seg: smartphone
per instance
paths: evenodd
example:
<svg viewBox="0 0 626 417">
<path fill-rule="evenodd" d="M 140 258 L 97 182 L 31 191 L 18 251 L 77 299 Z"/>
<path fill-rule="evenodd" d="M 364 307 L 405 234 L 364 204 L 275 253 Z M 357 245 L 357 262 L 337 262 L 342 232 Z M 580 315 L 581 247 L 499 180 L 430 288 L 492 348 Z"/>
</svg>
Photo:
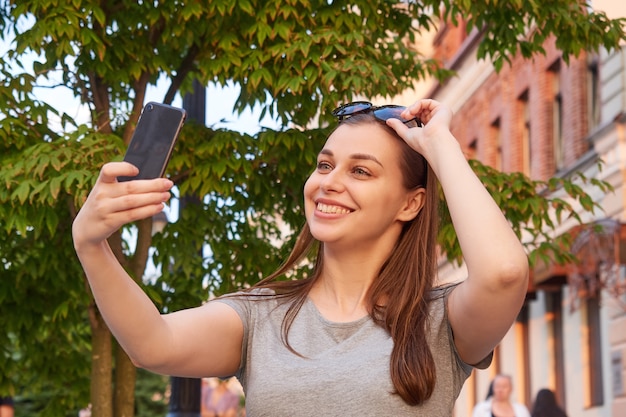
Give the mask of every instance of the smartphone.
<svg viewBox="0 0 626 417">
<path fill-rule="evenodd" d="M 123 160 L 130 163 L 139 168 L 139 174 L 133 177 L 119 176 L 117 181 L 126 181 L 138 179 L 150 179 L 162 177 L 181 129 L 186 119 L 186 111 L 169 105 L 153 102 L 149 102 L 144 106 L 131 141 Z"/>
</svg>

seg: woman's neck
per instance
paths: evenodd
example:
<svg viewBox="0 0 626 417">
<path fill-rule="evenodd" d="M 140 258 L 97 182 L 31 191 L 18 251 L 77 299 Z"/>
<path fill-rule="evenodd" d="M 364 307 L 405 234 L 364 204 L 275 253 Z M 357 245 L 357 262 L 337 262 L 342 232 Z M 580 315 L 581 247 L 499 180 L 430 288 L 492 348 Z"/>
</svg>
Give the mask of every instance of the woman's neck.
<svg viewBox="0 0 626 417">
<path fill-rule="evenodd" d="M 373 267 L 366 262 L 338 262 L 327 257 L 324 261 L 324 268 L 320 276 L 311 289 L 309 296 L 323 316 L 329 320 L 339 322 L 353 321 L 368 314 L 366 298 L 369 288 L 377 272 Z"/>
<path fill-rule="evenodd" d="M 363 245 L 354 245 L 350 247 L 328 244 L 323 245 L 323 269 L 317 281 L 310 291 L 309 296 L 323 316 L 331 321 L 344 322 L 356 320 L 368 314 L 368 307 L 366 297 L 370 287 L 390 253 L 392 249 L 388 244 L 382 245 L 380 239 L 374 247 Z"/>
<path fill-rule="evenodd" d="M 492 401 L 492 413 L 498 417 L 515 417 L 514 409 L 511 403 L 508 399 L 500 400 L 494 398 Z"/>
</svg>

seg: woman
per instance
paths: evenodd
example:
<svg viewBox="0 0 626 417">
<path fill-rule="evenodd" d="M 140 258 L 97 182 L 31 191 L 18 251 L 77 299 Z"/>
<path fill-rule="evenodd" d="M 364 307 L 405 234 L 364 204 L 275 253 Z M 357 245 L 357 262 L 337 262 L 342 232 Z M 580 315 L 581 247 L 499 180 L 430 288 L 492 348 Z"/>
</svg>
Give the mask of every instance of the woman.
<svg viewBox="0 0 626 417">
<path fill-rule="evenodd" d="M 492 395 L 482 402 L 476 405 L 473 411 L 472 417 L 530 417 L 529 411 L 525 405 L 511 401 L 512 385 L 512 379 L 509 375 L 499 374 L 492 380 L 491 387 L 493 391 Z"/>
<path fill-rule="evenodd" d="M 230 389 L 229 385 L 229 379 L 214 378 L 204 379 L 202 383 L 201 400 L 201 417 L 236 417 L 238 412 L 240 400 L 239 395 Z"/>
<path fill-rule="evenodd" d="M 532 408 L 531 417 L 567 417 L 567 415 L 563 409 L 558 405 L 554 392 L 549 389 L 545 388 L 538 391 Z"/>
<path fill-rule="evenodd" d="M 14 415 L 14 404 L 13 397 L 9 396 L 0 396 L 0 417 L 13 417 Z"/>
<path fill-rule="evenodd" d="M 212 301 L 200 307 L 163 315 L 118 264 L 105 239 L 125 223 L 148 217 L 160 212 L 173 184 L 167 178 L 117 183 L 116 176 L 136 176 L 137 168 L 125 163 L 105 164 L 93 190 L 74 222 L 73 233 L 76 250 L 104 318 L 125 350 L 137 365 L 159 373 L 193 377 L 237 375 L 245 389 L 247 415 L 293 416 L 298 415 L 450 415 L 462 385 L 474 366 L 488 367 L 492 350 L 510 328 L 523 302 L 527 286 L 528 265 L 524 250 L 505 218 L 469 166 L 449 128 L 452 114 L 449 108 L 433 100 L 421 100 L 407 108 L 396 106 L 377 107 L 357 101 L 334 111 L 340 122 L 319 154 L 317 166 L 304 186 L 306 225 L 287 263 L 246 294 L 237 294 Z M 458 285 L 436 288 L 437 178 L 442 186 L 467 267 L 468 278 Z M 308 279 L 296 281 L 274 280 L 297 266 L 311 247 L 317 248 L 316 269 Z"/>
</svg>

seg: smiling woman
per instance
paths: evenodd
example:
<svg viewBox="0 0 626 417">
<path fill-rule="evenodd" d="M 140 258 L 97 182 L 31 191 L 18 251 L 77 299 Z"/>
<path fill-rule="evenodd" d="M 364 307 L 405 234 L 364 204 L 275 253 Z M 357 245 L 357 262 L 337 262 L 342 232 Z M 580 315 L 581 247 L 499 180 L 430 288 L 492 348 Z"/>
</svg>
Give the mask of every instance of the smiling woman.
<svg viewBox="0 0 626 417">
<path fill-rule="evenodd" d="M 474 367 L 483 368 L 490 364 L 492 350 L 515 320 L 526 292 L 528 268 L 525 252 L 494 201 L 473 173 L 449 129 L 450 108 L 431 100 L 420 100 L 408 108 L 394 106 L 392 113 L 377 114 L 375 106 L 345 113 L 319 153 L 317 165 L 304 186 L 305 225 L 290 256 L 280 268 L 248 290 L 214 299 L 203 306 L 161 315 L 113 256 L 106 238 L 126 222 L 152 216 L 161 211 L 173 184 L 165 179 L 119 183 L 115 177 L 133 175 L 135 168 L 127 163 L 110 163 L 104 166 L 92 192 L 73 223 L 74 244 L 102 314 L 123 348 L 137 365 L 159 373 L 195 377 L 237 375 L 245 391 L 247 415 L 297 416 L 310 415 L 377 416 L 450 415 L 462 385 Z M 436 288 L 439 183 L 444 192 L 466 262 L 469 277 L 462 282 Z M 315 268 L 307 278 L 284 280 L 307 257 L 315 257 Z"/>
<path fill-rule="evenodd" d="M 317 167 L 304 186 L 306 216 L 309 229 L 317 240 L 326 243 L 340 239 L 350 245 L 355 252 L 357 247 L 380 254 L 382 258 L 373 262 L 380 262 L 388 256 L 404 224 L 414 218 L 422 207 L 426 191 L 423 187 L 424 178 L 418 178 L 416 183 L 405 186 L 406 180 L 398 161 L 402 160 L 402 149 L 408 149 L 408 154 L 413 156 L 412 170 L 419 170 L 426 165 L 422 156 L 413 150 L 405 143 L 387 132 L 388 127 L 379 123 L 363 122 L 372 116 L 368 114 L 359 114 L 345 120 L 345 124 L 331 135 L 319 155 Z M 328 210 L 320 210 L 320 206 L 333 208 L 330 214 L 347 214 L 348 216 L 330 216 Z M 355 138 L 358 138 L 358 152 L 355 152 Z"/>
</svg>

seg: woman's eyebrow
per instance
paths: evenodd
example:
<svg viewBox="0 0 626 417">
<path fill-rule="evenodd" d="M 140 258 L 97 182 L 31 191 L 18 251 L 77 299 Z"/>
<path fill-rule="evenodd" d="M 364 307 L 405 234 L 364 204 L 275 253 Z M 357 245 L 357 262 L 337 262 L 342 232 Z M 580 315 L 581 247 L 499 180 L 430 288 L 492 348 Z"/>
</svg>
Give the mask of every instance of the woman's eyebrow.
<svg viewBox="0 0 626 417">
<path fill-rule="evenodd" d="M 370 160 L 376 163 L 382 167 L 383 166 L 381 162 L 375 157 L 373 155 L 361 153 L 354 153 L 356 154 L 352 154 L 348 157 L 351 159 L 360 160 Z M 335 156 L 331 150 L 327 149 L 323 149 L 320 151 L 320 155 L 326 155 L 331 157 Z"/>
</svg>

